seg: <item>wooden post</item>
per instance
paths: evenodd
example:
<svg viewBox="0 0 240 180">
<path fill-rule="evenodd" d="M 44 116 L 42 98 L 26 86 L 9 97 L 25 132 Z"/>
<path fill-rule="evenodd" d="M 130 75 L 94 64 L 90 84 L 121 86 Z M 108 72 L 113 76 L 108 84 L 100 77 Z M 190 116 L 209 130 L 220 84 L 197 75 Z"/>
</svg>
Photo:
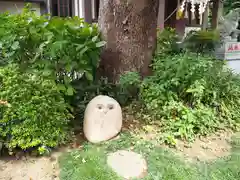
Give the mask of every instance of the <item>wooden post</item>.
<svg viewBox="0 0 240 180">
<path fill-rule="evenodd" d="M 218 14 L 218 23 L 219 21 L 223 15 L 224 9 L 224 0 L 219 0 Z"/>
<path fill-rule="evenodd" d="M 158 25 L 157 23 L 158 28 L 163 29 L 164 29 L 165 14 L 165 0 L 159 0 L 158 16 Z"/>
<path fill-rule="evenodd" d="M 222 16 L 223 8 L 223 0 L 215 0 L 213 1 L 212 14 L 212 29 L 216 29 L 218 25 L 219 18 Z"/>
<path fill-rule="evenodd" d="M 92 19 L 95 20 L 96 18 L 96 0 L 91 0 L 92 2 Z"/>
<path fill-rule="evenodd" d="M 46 3 L 46 12 L 47 14 L 51 14 L 51 5 L 50 0 L 47 0 Z"/>
<path fill-rule="evenodd" d="M 78 2 L 78 9 L 79 13 L 78 11 L 79 14 L 78 15 L 80 18 L 84 18 L 84 0 L 77 0 Z"/>
<path fill-rule="evenodd" d="M 92 23 L 92 19 L 93 21 L 92 16 L 92 1 L 90 0 L 84 0 L 84 17 L 86 22 L 88 23 Z"/>
<path fill-rule="evenodd" d="M 206 6 L 206 8 L 202 16 L 203 21 L 202 22 L 202 29 L 205 30 L 206 30 L 208 26 L 208 22 L 209 10 L 209 2 Z"/>
<path fill-rule="evenodd" d="M 60 0 L 57 0 L 57 8 L 58 8 L 57 12 L 57 16 L 60 16 Z"/>
<path fill-rule="evenodd" d="M 77 0 L 73 0 L 73 3 L 72 8 L 74 9 L 73 14 L 73 16 L 78 16 L 79 12 L 78 11 L 78 4 Z"/>
</svg>

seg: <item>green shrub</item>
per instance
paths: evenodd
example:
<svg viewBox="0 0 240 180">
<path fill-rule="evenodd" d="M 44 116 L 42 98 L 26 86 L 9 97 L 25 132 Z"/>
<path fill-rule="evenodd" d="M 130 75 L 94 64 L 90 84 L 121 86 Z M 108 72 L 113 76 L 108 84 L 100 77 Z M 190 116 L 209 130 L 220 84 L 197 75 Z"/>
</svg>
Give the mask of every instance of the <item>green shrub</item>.
<svg viewBox="0 0 240 180">
<path fill-rule="evenodd" d="M 43 147 L 55 147 L 65 142 L 69 133 L 68 122 L 72 117 L 68 109 L 68 104 L 65 103 L 64 99 L 58 89 L 54 80 L 50 80 L 40 76 L 28 73 L 23 73 L 14 65 L 10 65 L 0 69 L 0 98 L 1 102 L 8 102 L 1 105 L 0 132 L 0 139 L 3 139 L 5 146 L 10 150 L 15 148 L 28 149 L 34 147 L 39 147 L 39 151 L 43 152 Z"/>
<path fill-rule="evenodd" d="M 126 100 L 126 101 L 131 102 L 137 99 L 137 95 L 139 92 L 139 86 L 141 83 L 141 77 L 139 73 L 135 72 L 127 72 L 127 73 L 121 76 L 120 78 L 119 87 L 121 88 L 121 92 L 122 92 Z"/>
<path fill-rule="evenodd" d="M 160 30 L 158 31 L 157 46 L 156 52 L 158 55 L 163 54 L 170 54 L 175 53 L 179 51 L 179 47 L 177 43 L 178 39 L 178 36 L 175 29 L 170 28 L 166 28 L 162 30 Z"/>
<path fill-rule="evenodd" d="M 238 75 L 234 75 L 231 71 L 226 68 L 223 61 L 220 61 L 208 56 L 199 56 L 195 54 L 176 54 L 178 55 L 162 56 L 155 56 L 153 67 L 154 74 L 143 81 L 140 86 L 140 97 L 147 113 L 151 115 L 153 120 L 159 120 L 161 123 L 161 129 L 164 136 L 166 135 L 168 141 L 175 138 L 180 138 L 188 140 L 192 140 L 199 135 L 206 135 L 219 129 L 224 128 L 231 128 L 235 130 L 239 129 L 240 125 L 240 113 L 238 109 L 240 102 L 240 79 Z"/>
<path fill-rule="evenodd" d="M 211 53 L 215 50 L 216 46 L 220 43 L 220 39 L 219 32 L 215 30 L 202 30 L 198 31 L 194 31 L 190 32 L 184 40 L 184 42 L 183 44 L 185 49 L 191 52 L 202 53 Z"/>
<path fill-rule="evenodd" d="M 72 107 L 74 107 L 75 111 L 74 113 L 77 121 L 76 123 L 79 124 L 80 121 L 83 120 L 83 117 L 86 106 L 89 102 L 90 100 L 96 96 L 101 94 L 103 95 L 107 95 L 115 98 L 117 97 L 117 93 L 119 93 L 117 86 L 115 84 L 109 83 L 107 79 L 100 78 L 102 79 L 97 79 L 92 82 L 80 80 L 74 81 L 74 83 L 72 84 L 76 92 L 74 96 L 70 97 L 69 98 L 69 103 L 70 101 Z"/>
<path fill-rule="evenodd" d="M 231 11 L 235 9 L 238 9 L 240 6 L 240 2 L 237 0 L 225 0 L 224 3 L 224 14 L 227 14 Z"/>
<path fill-rule="evenodd" d="M 162 55 L 164 56 L 172 54 L 181 53 L 179 52 L 185 51 L 197 53 L 212 53 L 219 44 L 220 43 L 220 39 L 219 32 L 215 30 L 207 30 L 193 31 L 189 33 L 181 43 L 175 29 L 170 28 L 166 28 L 163 30 L 159 30 L 157 40 L 157 46 L 156 53 L 154 53 L 158 56 Z"/>
<path fill-rule="evenodd" d="M 112 97 L 118 101 L 121 105 L 122 106 L 126 106 L 136 99 L 138 95 L 139 87 L 140 83 L 141 83 L 139 74 L 138 74 L 134 72 L 129 72 L 120 78 L 120 82 L 119 84 L 115 84 L 110 82 L 105 78 L 101 78 L 93 82 L 81 81 L 75 81 L 73 85 L 73 86 L 76 91 L 75 96 L 71 97 L 70 98 L 71 105 L 76 109 L 75 116 L 78 117 L 77 123 L 79 123 L 79 119 L 83 119 L 83 115 L 85 110 L 86 105 L 88 104 L 91 99 L 100 94 L 105 95 Z"/>
<path fill-rule="evenodd" d="M 100 40 L 98 29 L 96 25 L 90 25 L 84 22 L 84 20 L 77 17 L 67 18 L 54 17 L 50 19 L 44 16 L 38 16 L 26 8 L 22 14 L 13 15 L 5 14 L 0 14 L 0 64 L 16 63 L 20 65 L 22 71 L 30 70 L 35 71 L 37 68 L 37 72 L 45 76 L 53 78 L 58 84 L 60 90 L 67 95 L 73 95 L 74 91 L 71 85 L 72 81 L 78 79 L 86 79 L 90 81 L 94 80 L 96 69 L 98 66 L 101 47 L 106 43 Z"/>
</svg>

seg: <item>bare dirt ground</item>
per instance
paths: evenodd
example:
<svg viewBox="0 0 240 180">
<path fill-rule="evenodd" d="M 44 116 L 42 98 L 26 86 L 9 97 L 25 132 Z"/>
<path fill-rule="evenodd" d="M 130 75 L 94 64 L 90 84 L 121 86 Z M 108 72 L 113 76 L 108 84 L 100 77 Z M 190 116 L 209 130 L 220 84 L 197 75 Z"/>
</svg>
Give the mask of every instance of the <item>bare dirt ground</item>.
<svg viewBox="0 0 240 180">
<path fill-rule="evenodd" d="M 12 159 L 6 158 L 4 159 L 0 157 L 0 180 L 59 180 L 58 157 L 63 153 L 74 148 L 78 148 L 80 142 L 78 142 L 70 147 L 60 149 L 57 151 L 52 153 L 50 157 L 43 157 L 39 158 L 29 157 L 24 156 L 18 160 L 11 158 Z M 220 132 L 216 134 L 206 138 L 201 139 L 197 139 L 194 143 L 190 145 L 180 141 L 178 141 L 177 152 L 178 153 L 182 154 L 186 157 L 191 159 L 204 160 L 212 160 L 221 157 L 229 155 L 231 147 L 228 141 L 231 139 L 232 133 L 230 132 Z M 145 132 L 144 137 L 148 139 L 154 138 L 154 133 Z M 131 131 L 134 131 L 134 126 L 139 127 L 137 123 L 136 125 L 131 125 Z M 154 129 L 154 127 L 148 127 L 148 129 Z M 82 142 L 81 137 L 76 139 L 81 139 Z M 127 126 L 129 127 L 129 123 Z"/>
<path fill-rule="evenodd" d="M 16 160 L 16 158 L 0 158 L 0 180 L 58 180 L 58 164 L 57 160 L 61 153 L 65 151 L 61 149 L 57 152 L 53 152 L 51 156 L 52 157 L 44 157 L 38 158 L 22 156 L 19 160 Z"/>
<path fill-rule="evenodd" d="M 230 154 L 231 148 L 231 137 L 234 135 L 232 131 L 218 131 L 218 132 L 210 136 L 197 139 L 191 144 L 188 142 L 184 142 L 180 140 L 177 141 L 177 144 L 176 149 L 173 149 L 178 155 L 183 156 L 186 160 L 190 160 L 209 161 L 222 157 L 228 156 Z M 155 124 L 149 125 L 145 125 L 134 119 L 135 118 L 131 115 L 126 115 L 126 117 L 124 118 L 131 120 L 123 124 L 123 129 L 127 130 L 131 132 L 139 138 L 144 139 L 147 141 L 150 141 L 158 138 L 159 134 L 159 127 Z M 170 147 L 165 145 L 161 144 L 160 143 L 160 147 L 168 148 Z M 155 143 L 158 145 L 158 142 Z"/>
<path fill-rule="evenodd" d="M 234 133 L 230 132 L 221 131 L 216 134 L 212 135 L 211 136 L 198 139 L 191 145 L 190 145 L 181 141 L 178 141 L 177 150 L 179 150 L 183 155 L 189 159 L 196 159 L 200 161 L 209 161 L 214 160 L 218 158 L 223 157 L 230 155 L 231 147 L 230 141 L 233 134 Z"/>
</svg>

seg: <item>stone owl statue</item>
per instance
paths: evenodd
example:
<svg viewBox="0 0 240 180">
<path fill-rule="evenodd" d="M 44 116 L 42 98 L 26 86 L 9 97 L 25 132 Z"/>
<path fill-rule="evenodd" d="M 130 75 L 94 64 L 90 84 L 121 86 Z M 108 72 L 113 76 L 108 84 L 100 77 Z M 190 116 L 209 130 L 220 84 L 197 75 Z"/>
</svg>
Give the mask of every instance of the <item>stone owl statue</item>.
<svg viewBox="0 0 240 180">
<path fill-rule="evenodd" d="M 107 96 L 101 95 L 99 95 L 92 99 L 87 106 L 84 115 L 83 131 L 85 136 L 88 141 L 93 143 L 97 143 L 111 139 L 117 135 L 121 130 L 122 126 L 122 111 L 120 106 L 118 102 L 112 98 Z"/>
</svg>

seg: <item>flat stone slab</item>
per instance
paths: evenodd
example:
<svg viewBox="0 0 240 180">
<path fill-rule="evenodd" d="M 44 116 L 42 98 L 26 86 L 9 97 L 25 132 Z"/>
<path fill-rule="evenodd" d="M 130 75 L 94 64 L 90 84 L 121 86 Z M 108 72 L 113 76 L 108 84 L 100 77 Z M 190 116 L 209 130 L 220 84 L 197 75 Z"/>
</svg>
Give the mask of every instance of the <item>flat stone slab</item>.
<svg viewBox="0 0 240 180">
<path fill-rule="evenodd" d="M 109 154 L 107 158 L 107 164 L 120 176 L 128 180 L 134 178 L 143 178 L 147 173 L 147 163 L 146 161 L 141 155 L 131 151 L 121 150 L 120 149 L 119 151 Z"/>
</svg>

